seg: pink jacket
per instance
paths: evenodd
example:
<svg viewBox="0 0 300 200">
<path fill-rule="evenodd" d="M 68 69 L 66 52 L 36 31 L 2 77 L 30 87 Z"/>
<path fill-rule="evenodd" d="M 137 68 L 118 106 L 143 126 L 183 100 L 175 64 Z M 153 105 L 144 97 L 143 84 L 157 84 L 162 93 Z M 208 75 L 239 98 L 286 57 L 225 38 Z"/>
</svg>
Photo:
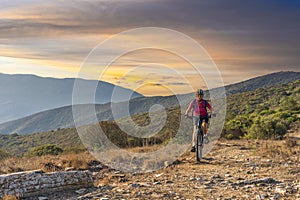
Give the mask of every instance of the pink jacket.
<svg viewBox="0 0 300 200">
<path fill-rule="evenodd" d="M 198 116 L 202 117 L 206 117 L 208 114 L 206 109 L 207 106 L 207 108 L 211 109 L 211 106 L 206 100 L 207 104 L 206 102 L 206 107 L 205 106 L 205 100 L 201 100 L 200 103 L 196 100 L 192 100 L 189 105 L 188 110 L 189 112 L 192 108 L 194 109 L 193 114 L 193 116 L 199 117 Z"/>
</svg>

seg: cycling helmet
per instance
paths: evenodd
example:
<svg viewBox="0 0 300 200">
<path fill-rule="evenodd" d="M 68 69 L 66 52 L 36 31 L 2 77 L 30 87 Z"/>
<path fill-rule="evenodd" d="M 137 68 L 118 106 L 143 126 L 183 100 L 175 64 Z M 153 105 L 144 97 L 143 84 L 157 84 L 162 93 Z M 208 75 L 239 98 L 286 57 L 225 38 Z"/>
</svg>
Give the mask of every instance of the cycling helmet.
<svg viewBox="0 0 300 200">
<path fill-rule="evenodd" d="M 204 95 L 204 91 L 201 89 L 197 89 L 196 94 L 202 96 Z"/>
</svg>

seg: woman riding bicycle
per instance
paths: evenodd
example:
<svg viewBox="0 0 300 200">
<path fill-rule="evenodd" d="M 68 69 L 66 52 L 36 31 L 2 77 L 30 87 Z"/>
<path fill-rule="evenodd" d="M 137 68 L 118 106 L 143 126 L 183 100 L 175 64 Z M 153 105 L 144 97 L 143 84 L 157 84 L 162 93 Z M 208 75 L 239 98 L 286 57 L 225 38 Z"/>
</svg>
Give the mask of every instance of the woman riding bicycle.
<svg viewBox="0 0 300 200">
<path fill-rule="evenodd" d="M 193 122 L 194 128 L 192 142 L 192 147 L 191 152 L 195 152 L 195 139 L 198 129 L 199 119 L 201 123 L 203 128 L 204 137 L 207 139 L 207 130 L 209 118 L 207 110 L 208 107 L 211 112 L 212 112 L 212 108 L 210 104 L 205 100 L 203 99 L 204 93 L 202 89 L 198 89 L 196 92 L 196 99 L 192 100 L 189 105 L 185 113 L 186 118 L 187 117 L 189 112 L 193 109 Z"/>
</svg>

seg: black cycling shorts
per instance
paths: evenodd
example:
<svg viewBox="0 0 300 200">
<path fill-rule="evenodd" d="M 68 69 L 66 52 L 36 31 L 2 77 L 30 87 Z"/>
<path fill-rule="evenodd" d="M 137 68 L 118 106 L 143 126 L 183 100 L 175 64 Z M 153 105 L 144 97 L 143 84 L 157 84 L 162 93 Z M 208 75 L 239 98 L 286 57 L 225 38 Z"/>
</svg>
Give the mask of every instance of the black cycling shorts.
<svg viewBox="0 0 300 200">
<path fill-rule="evenodd" d="M 194 125 L 198 125 L 199 119 L 201 121 L 201 125 L 204 120 L 207 124 L 209 120 L 208 116 L 202 117 L 198 117 L 200 116 L 196 117 L 194 115 L 193 120 Z"/>
</svg>

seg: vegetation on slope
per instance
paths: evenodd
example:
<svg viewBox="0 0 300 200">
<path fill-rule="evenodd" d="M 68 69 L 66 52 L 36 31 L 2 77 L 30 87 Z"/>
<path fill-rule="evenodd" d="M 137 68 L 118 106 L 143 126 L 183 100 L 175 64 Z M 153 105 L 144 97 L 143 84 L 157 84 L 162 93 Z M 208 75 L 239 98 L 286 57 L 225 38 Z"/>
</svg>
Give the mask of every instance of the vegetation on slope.
<svg viewBox="0 0 300 200">
<path fill-rule="evenodd" d="M 278 86 L 255 90 L 255 91 L 236 94 L 229 96 L 227 100 L 227 112 L 226 121 L 222 136 L 228 139 L 249 138 L 279 138 L 286 134 L 291 127 L 300 124 L 298 116 L 300 113 L 300 80 L 291 83 Z M 55 131 L 20 136 L 16 134 L 8 135 L 0 135 L 0 148 L 5 149 L 10 155 L 24 155 L 30 148 L 50 144 L 54 144 L 61 148 L 66 152 L 71 151 L 79 151 L 85 149 L 78 136 L 76 129 L 72 128 L 68 128 Z M 141 138 L 128 135 L 122 131 L 114 121 L 103 121 L 99 124 L 108 138 L 116 145 L 123 148 L 162 144 L 164 144 L 177 133 L 180 122 L 180 112 L 177 106 L 167 111 L 167 116 L 166 123 L 162 129 L 150 137 Z M 148 125 L 150 121 L 149 114 L 138 114 L 131 117 L 136 124 L 144 126 Z M 190 120 L 184 124 L 191 125 Z M 129 119 L 124 118 L 124 122 Z"/>
<path fill-rule="evenodd" d="M 279 86 L 255 90 L 257 91 L 243 93 L 230 96 L 227 102 L 228 102 L 227 118 L 223 134 L 227 139 L 237 139 L 242 137 L 249 138 L 267 139 L 270 138 L 282 138 L 293 125 L 299 123 L 299 120 L 297 116 L 300 112 L 300 82 L 299 80 L 292 83 L 284 84 Z"/>
</svg>

